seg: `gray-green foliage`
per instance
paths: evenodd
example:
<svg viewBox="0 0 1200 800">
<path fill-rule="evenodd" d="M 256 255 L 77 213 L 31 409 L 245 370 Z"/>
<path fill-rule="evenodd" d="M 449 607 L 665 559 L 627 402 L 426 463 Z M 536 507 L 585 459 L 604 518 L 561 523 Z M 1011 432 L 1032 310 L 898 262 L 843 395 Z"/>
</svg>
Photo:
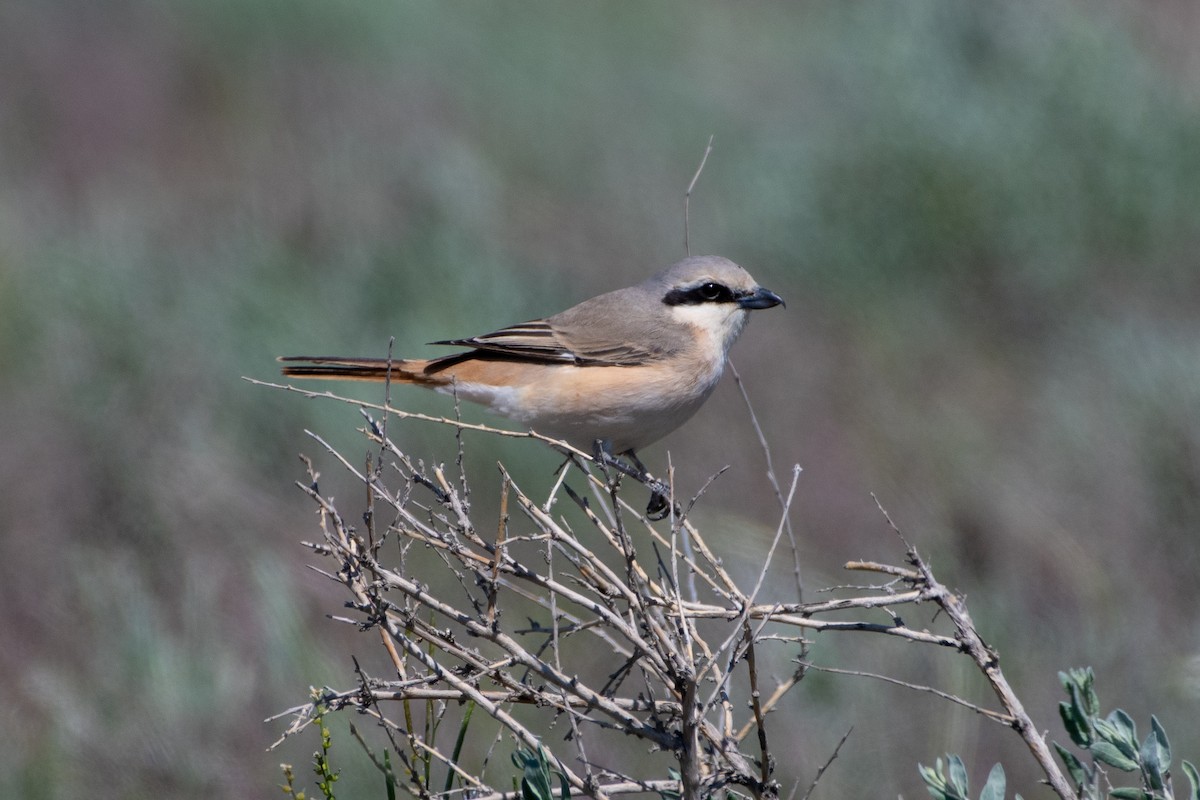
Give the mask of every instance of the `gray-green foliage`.
<svg viewBox="0 0 1200 800">
<path fill-rule="evenodd" d="M 1156 716 L 1150 717 L 1150 730 L 1140 742 L 1135 721 L 1123 710 L 1117 709 L 1101 717 L 1101 705 L 1094 688 L 1095 676 L 1091 667 L 1060 672 L 1059 677 L 1069 699 L 1060 703 L 1059 712 L 1071 742 L 1084 751 L 1083 758 L 1055 741 L 1054 747 L 1083 800 L 1101 800 L 1105 795 L 1122 800 L 1200 800 L 1200 776 L 1191 761 L 1182 761 L 1181 768 L 1191 785 L 1188 794 L 1178 794 L 1171 777 L 1172 752 L 1167 735 Z M 945 769 L 939 757 L 933 768 L 917 765 L 931 795 L 938 800 L 969 800 L 967 770 L 959 755 L 949 754 Z M 1003 800 L 1005 786 L 1004 769 L 997 763 L 991 772 L 979 800 Z M 1112 787 L 1113 776 L 1104 766 L 1125 773 L 1137 773 L 1140 786 Z"/>
<path fill-rule="evenodd" d="M 965 765 L 958 755 L 948 753 L 945 768 L 941 758 L 936 759 L 934 767 L 917 766 L 931 796 L 938 800 L 971 800 L 969 792 L 969 780 Z M 1002 765 L 998 763 L 992 767 L 978 800 L 1004 800 L 1006 788 L 1006 778 Z M 1018 793 L 1014 800 L 1022 800 Z"/>
<path fill-rule="evenodd" d="M 1106 784 L 1112 783 L 1113 774 L 1102 767 L 1107 766 L 1124 773 L 1136 773 L 1140 786 L 1109 788 L 1108 796 L 1125 800 L 1172 800 L 1176 797 L 1200 800 L 1200 784 L 1195 767 L 1186 760 L 1181 765 L 1192 789 L 1187 795 L 1178 795 L 1171 779 L 1172 752 L 1167 735 L 1156 716 L 1151 715 L 1149 732 L 1140 741 L 1135 721 L 1123 709 L 1115 709 L 1106 716 L 1101 716 L 1101 706 L 1094 688 L 1095 676 L 1091 667 L 1058 673 L 1069 699 L 1059 704 L 1060 715 L 1072 744 L 1084 751 L 1082 759 L 1056 741 L 1055 749 L 1083 798 L 1090 800 L 1103 798 Z"/>
<path fill-rule="evenodd" d="M 512 762 L 521 772 L 519 785 L 523 800 L 567 800 L 570 796 L 570 790 L 565 778 L 551 767 L 544 748 L 539 747 L 537 752 L 524 748 L 518 748 L 512 755 Z M 561 793 L 559 798 L 555 798 L 553 787 L 554 777 L 558 778 Z"/>
</svg>

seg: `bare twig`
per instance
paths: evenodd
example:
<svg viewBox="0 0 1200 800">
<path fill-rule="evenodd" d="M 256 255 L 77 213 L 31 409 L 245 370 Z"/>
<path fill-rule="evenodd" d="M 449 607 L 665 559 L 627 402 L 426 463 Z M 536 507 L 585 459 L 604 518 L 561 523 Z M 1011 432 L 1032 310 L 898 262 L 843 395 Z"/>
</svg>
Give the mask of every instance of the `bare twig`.
<svg viewBox="0 0 1200 800">
<path fill-rule="evenodd" d="M 848 670 L 818 665 L 807 662 L 803 666 L 817 671 L 827 673 L 870 678 L 906 688 L 914 691 L 930 693 L 940 698 L 967 708 L 991 720 L 1011 727 L 1014 721 L 1013 717 L 979 706 L 953 694 L 942 691 L 932 687 L 901 680 L 889 676 L 857 670 Z"/>
<path fill-rule="evenodd" d="M 293 708 L 285 736 L 305 730 L 318 713 L 352 708 L 378 721 L 410 779 L 397 784 L 423 799 L 446 800 L 466 789 L 475 799 L 516 800 L 500 777 L 498 787 L 483 777 L 491 754 L 469 756 L 438 741 L 440 727 L 450 710 L 465 703 L 492 722 L 484 735 L 547 755 L 549 768 L 565 781 L 567 795 L 600 798 L 651 791 L 696 800 L 725 793 L 762 800 L 778 800 L 767 719 L 808 670 L 808 635 L 866 633 L 961 651 L 974 660 L 997 694 L 1004 711 L 989 711 L 940 690 L 877 675 L 819 666 L 820 670 L 874 677 L 958 703 L 1018 731 L 1040 761 L 1049 754 L 958 597 L 947 590 L 906 541 L 907 566 L 852 560 L 846 569 L 888 576 L 883 586 L 845 587 L 821 602 L 773 602 L 766 576 L 777 546 L 791 531 L 790 515 L 800 473 L 797 466 L 787 492 L 778 484 L 764 436 L 750 410 L 781 510 L 774 538 L 750 587 L 738 584 L 687 514 L 671 515 L 663 530 L 623 500 L 618 475 L 609 480 L 586 469 L 593 456 L 532 432 L 508 431 L 282 386 L 307 397 L 322 397 L 359 406 L 378 456 L 360 469 L 314 432 L 309 434 L 328 457 L 367 489 L 365 532 L 355 531 L 320 487 L 311 461 L 299 486 L 316 506 L 321 538 L 308 546 L 321 563 L 313 569 L 346 587 L 348 610 L 337 618 L 381 637 L 393 681 L 359 676 L 354 688 L 317 690 L 308 703 Z M 500 465 L 499 518 L 481 525 L 470 504 L 460 445 L 458 478 L 412 457 L 387 436 L 386 421 L 393 416 L 503 436 L 539 440 L 570 456 L 544 502 L 535 502 Z M 638 773 L 635 759 L 619 767 L 593 765 L 588 753 L 608 752 L 626 738 L 671 758 L 679 779 L 663 781 Z M 940 630 L 904 624 L 899 610 L 931 603 L 946 614 Z M 792 675 L 768 681 L 759 668 L 781 647 L 797 666 Z M 567 758 L 546 743 L 555 724 L 566 729 L 576 751 Z M 565 480 L 573 463 L 593 494 L 586 501 Z M 437 763 L 447 767 L 446 791 L 436 792 L 427 773 Z M 844 737 L 808 788 L 808 796 L 839 753 Z M 559 512 L 550 513 L 560 488 L 574 501 Z M 399 562 L 385 560 L 383 541 L 397 541 Z M 797 593 L 801 590 L 798 554 L 792 539 Z M 673 495 L 673 464 L 663 485 Z M 1062 775 L 1045 771 L 1057 792 Z M 382 425 L 371 418 L 368 409 L 384 414 Z M 753 755 L 742 748 L 753 737 Z"/>
<path fill-rule="evenodd" d="M 841 749 L 853 731 L 851 726 L 841 738 L 828 759 L 820 767 L 808 789 L 803 796 L 802 800 L 807 800 L 811 796 L 817 785 L 828 768 L 837 757 Z"/>
<path fill-rule="evenodd" d="M 803 584 L 799 548 L 792 527 L 790 517 L 786 512 L 790 504 L 790 500 L 786 501 L 774 469 L 770 446 L 760 424 L 743 381 L 732 361 L 727 361 L 729 368 L 745 404 L 765 459 L 767 478 L 784 513 L 783 518 L 793 558 L 793 572 L 796 585 L 798 599 L 803 600 Z M 803 469 L 796 463 L 793 467 L 793 488 L 797 476 Z"/>
<path fill-rule="evenodd" d="M 690 225 L 689 214 L 690 198 L 693 190 L 705 166 L 707 159 L 711 152 L 715 134 L 710 136 L 701 160 L 689 184 L 685 193 L 684 221 L 685 229 L 685 255 L 691 256 L 690 243 Z"/>
<path fill-rule="evenodd" d="M 1073 787 L 1059 768 L 1044 739 L 1025 710 L 1022 703 L 1000 669 L 998 654 L 982 640 L 963 600 L 937 581 L 928 565 L 908 542 L 876 497 L 872 495 L 889 526 L 906 545 L 908 561 L 918 574 L 930 596 L 953 623 L 961 650 L 973 660 L 990 685 L 1009 717 L 1008 725 L 1019 734 L 1055 792 L 1065 800 L 1076 797 Z"/>
</svg>

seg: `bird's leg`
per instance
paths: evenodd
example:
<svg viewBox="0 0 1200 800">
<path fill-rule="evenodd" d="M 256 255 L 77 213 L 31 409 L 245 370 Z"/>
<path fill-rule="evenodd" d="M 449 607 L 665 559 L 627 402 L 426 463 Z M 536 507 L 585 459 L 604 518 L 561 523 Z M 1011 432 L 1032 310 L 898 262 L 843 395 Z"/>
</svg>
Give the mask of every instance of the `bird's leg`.
<svg viewBox="0 0 1200 800">
<path fill-rule="evenodd" d="M 646 513 L 648 518 L 656 521 L 665 518 L 670 510 L 668 500 L 671 490 L 665 483 L 651 476 L 632 450 L 627 451 L 623 454 L 632 462 L 632 466 L 613 454 L 609 442 L 599 439 L 594 442 L 593 453 L 595 459 L 602 469 L 611 467 L 620 473 L 633 478 L 650 488 L 651 494 Z"/>
<path fill-rule="evenodd" d="M 633 450 L 629 450 L 625 454 L 632 462 L 640 473 L 639 479 L 651 489 L 651 495 L 647 506 L 646 513 L 648 518 L 656 521 L 665 518 L 670 512 L 669 500 L 670 496 L 670 487 L 664 482 L 652 476 Z M 680 517 L 680 512 L 676 508 L 676 515 Z"/>
<path fill-rule="evenodd" d="M 611 444 L 608 440 L 596 439 L 593 444 L 593 459 L 607 475 L 608 468 L 612 468 L 623 474 L 640 480 L 641 476 L 631 467 L 626 464 L 612 453 Z"/>
<path fill-rule="evenodd" d="M 644 464 L 642 463 L 633 450 L 627 450 L 624 454 L 632 463 L 638 472 L 642 480 L 650 483 L 657 484 L 665 488 L 665 484 L 652 477 Z"/>
</svg>

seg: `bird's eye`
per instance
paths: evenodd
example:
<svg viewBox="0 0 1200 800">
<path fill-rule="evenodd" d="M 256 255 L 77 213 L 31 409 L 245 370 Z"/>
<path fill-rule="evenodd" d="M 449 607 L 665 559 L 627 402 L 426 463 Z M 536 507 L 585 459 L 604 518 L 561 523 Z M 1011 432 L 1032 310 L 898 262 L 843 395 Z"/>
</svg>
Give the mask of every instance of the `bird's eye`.
<svg viewBox="0 0 1200 800">
<path fill-rule="evenodd" d="M 733 292 L 723 284 L 713 281 L 708 281 L 685 287 L 677 287 L 670 290 L 663 298 L 663 302 L 668 305 L 694 305 L 708 303 L 724 303 L 735 302 L 736 298 Z"/>
</svg>

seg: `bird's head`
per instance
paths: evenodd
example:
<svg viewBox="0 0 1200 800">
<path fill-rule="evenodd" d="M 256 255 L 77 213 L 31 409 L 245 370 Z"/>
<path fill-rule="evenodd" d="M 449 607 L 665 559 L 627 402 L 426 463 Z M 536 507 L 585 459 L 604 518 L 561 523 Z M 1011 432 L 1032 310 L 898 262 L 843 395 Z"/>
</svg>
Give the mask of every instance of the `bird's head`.
<svg viewBox="0 0 1200 800">
<path fill-rule="evenodd" d="M 744 328 L 750 311 L 769 308 L 785 303 L 779 295 L 757 284 L 753 277 L 741 267 L 729 260 L 718 256 L 700 256 L 684 259 L 651 279 L 674 322 L 692 326 L 707 334 L 727 352 Z"/>
</svg>

